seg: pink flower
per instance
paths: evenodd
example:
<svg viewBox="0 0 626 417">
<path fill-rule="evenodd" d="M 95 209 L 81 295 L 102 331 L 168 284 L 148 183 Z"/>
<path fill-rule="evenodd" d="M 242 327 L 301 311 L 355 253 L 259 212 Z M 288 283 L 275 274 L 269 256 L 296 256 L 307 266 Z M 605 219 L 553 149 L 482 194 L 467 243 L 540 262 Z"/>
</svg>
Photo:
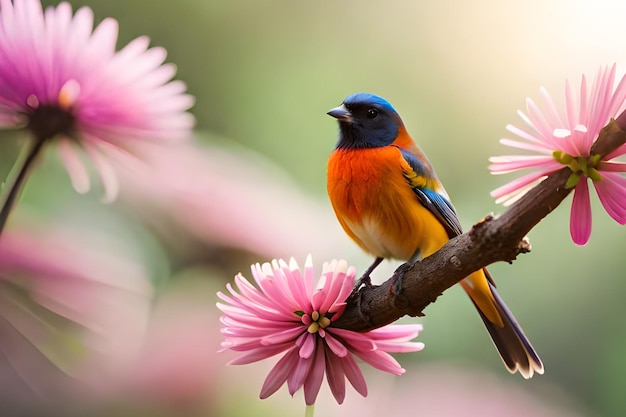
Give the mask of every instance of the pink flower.
<svg viewBox="0 0 626 417">
<path fill-rule="evenodd" d="M 97 404 L 133 404 L 133 412 L 142 409 L 158 410 L 161 415 L 187 415 L 192 415 L 202 407 L 209 407 L 205 415 L 213 415 L 218 384 L 224 385 L 220 374 L 223 370 L 223 359 L 214 354 L 219 347 L 220 340 L 217 311 L 205 302 L 212 292 L 213 284 L 203 273 L 201 283 L 196 280 L 201 275 L 187 271 L 172 278 L 173 285 L 167 285 L 158 292 L 153 300 L 146 332 L 139 349 L 130 361 L 113 357 L 105 358 L 97 357 L 83 363 L 81 376 L 86 382 L 88 394 L 85 399 Z"/>
<path fill-rule="evenodd" d="M 0 238 L 0 359 L 0 375 L 19 375 L 20 380 L 5 384 L 7 388 L 37 393 L 41 397 L 59 398 L 60 394 L 70 396 L 84 387 L 68 376 L 81 378 L 81 367 L 83 362 L 101 363 L 104 359 L 129 362 L 135 357 L 141 345 L 149 314 L 152 291 L 145 268 L 133 260 L 111 253 L 112 248 L 96 236 L 81 230 L 80 236 L 67 230 L 55 229 L 45 233 L 30 234 L 26 232 L 6 231 Z M 84 246 L 85 241 L 93 242 L 93 247 Z M 7 361 L 12 369 L 7 373 Z"/>
<path fill-rule="evenodd" d="M 190 142 L 173 147 L 166 152 L 156 147 L 141 147 L 142 160 L 135 164 L 124 163 L 114 165 L 124 187 L 119 197 L 141 221 L 147 223 L 167 245 L 198 252 L 197 244 L 202 244 L 201 252 L 236 249 L 258 254 L 265 258 L 277 258 L 289 256 L 305 257 L 312 246 L 320 249 L 319 256 L 327 256 L 352 247 L 352 243 L 337 225 L 336 219 L 325 203 L 305 193 L 268 160 L 242 147 L 231 149 L 204 142 Z M 257 208 L 250 211 L 250 204 Z M 322 235 L 320 229 L 326 230 Z"/>
<path fill-rule="evenodd" d="M 73 16 L 71 6 L 65 2 L 43 11 L 39 0 L 0 0 L 0 126 L 11 128 L 26 127 L 34 136 L 30 152 L 33 160 L 44 144 L 57 137 L 60 155 L 75 188 L 80 193 L 88 192 L 90 185 L 88 173 L 79 155 L 78 147 L 82 148 L 91 160 L 105 188 L 105 200 L 110 201 L 116 197 L 118 184 L 106 155 L 120 156 L 129 151 L 135 141 L 177 141 L 186 136 L 195 122 L 193 117 L 185 111 L 193 105 L 193 99 L 184 93 L 186 86 L 181 81 L 170 81 L 176 70 L 173 64 L 163 64 L 167 52 L 162 48 L 148 48 L 149 38 L 141 37 L 132 41 L 121 50 L 116 52 L 118 25 L 116 19 L 106 18 L 94 29 L 94 17 L 91 8 L 81 7 Z"/>
<path fill-rule="evenodd" d="M 345 301 L 354 286 L 355 271 L 353 267 L 348 268 L 345 261 L 325 263 L 318 287 L 314 290 L 314 273 L 310 255 L 302 272 L 293 258 L 288 264 L 282 260 L 253 265 L 251 269 L 257 286 L 253 285 L 240 274 L 235 277 L 236 290 L 228 283 L 229 296 L 219 291 L 218 295 L 225 303 L 217 303 L 224 314 L 221 318 L 225 340 L 223 348 L 244 353 L 230 363 L 238 365 L 252 363 L 281 353 L 285 353 L 267 376 L 260 395 L 262 399 L 269 397 L 286 382 L 291 395 L 303 387 L 307 406 L 315 403 L 325 372 L 331 391 L 338 403 L 342 403 L 345 396 L 345 377 L 362 396 L 367 396 L 366 382 L 354 358 L 356 356 L 377 369 L 398 375 L 405 371 L 388 352 L 411 352 L 423 349 L 423 343 L 410 342 L 422 329 L 422 325 L 389 325 L 363 334 L 331 326 L 342 314 L 346 306 Z"/>
<path fill-rule="evenodd" d="M 515 155 L 490 158 L 490 170 L 495 174 L 502 174 L 530 168 L 533 171 L 495 190 L 491 194 L 500 202 L 510 204 L 518 199 L 535 184 L 547 176 L 567 166 L 573 171 L 567 186 L 575 187 L 570 220 L 570 230 L 573 241 L 581 245 L 587 242 L 591 233 L 591 209 L 588 185 L 588 178 L 592 181 L 601 203 L 609 215 L 620 224 L 626 224 L 626 179 L 622 175 L 626 170 L 626 165 L 613 159 L 626 153 L 626 145 L 607 155 L 593 155 L 590 151 L 602 128 L 626 109 L 626 76 L 614 88 L 615 66 L 599 69 L 590 90 L 583 74 L 578 100 L 568 81 L 565 92 L 565 109 L 560 112 L 545 88 L 540 90 L 543 102 L 543 110 L 529 98 L 526 102 L 528 115 L 518 111 L 519 115 L 529 127 L 529 131 L 510 125 L 506 127 L 517 139 L 501 139 L 502 144 L 536 153 L 536 155 Z"/>
</svg>

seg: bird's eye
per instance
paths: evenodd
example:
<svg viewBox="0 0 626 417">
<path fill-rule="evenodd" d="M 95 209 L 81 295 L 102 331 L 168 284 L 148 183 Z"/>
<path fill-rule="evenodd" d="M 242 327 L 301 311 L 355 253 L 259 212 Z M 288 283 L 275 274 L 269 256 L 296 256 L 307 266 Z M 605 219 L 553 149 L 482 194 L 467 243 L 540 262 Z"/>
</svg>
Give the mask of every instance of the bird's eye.
<svg viewBox="0 0 626 417">
<path fill-rule="evenodd" d="M 375 118 L 378 114 L 378 110 L 374 108 L 369 108 L 367 112 L 367 117 L 371 119 Z"/>
</svg>

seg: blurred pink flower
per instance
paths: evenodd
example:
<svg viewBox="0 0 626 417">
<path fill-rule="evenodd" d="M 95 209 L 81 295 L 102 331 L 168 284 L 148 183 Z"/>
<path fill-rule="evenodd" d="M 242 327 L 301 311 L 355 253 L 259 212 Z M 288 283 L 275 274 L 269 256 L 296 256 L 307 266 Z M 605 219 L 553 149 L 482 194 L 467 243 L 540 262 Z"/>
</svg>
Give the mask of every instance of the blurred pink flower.
<svg viewBox="0 0 626 417">
<path fill-rule="evenodd" d="M 95 406 L 116 404 L 116 409 L 129 404 L 136 413 L 140 409 L 158 409 L 166 415 L 166 410 L 176 411 L 178 415 L 187 415 L 202 407 L 215 408 L 216 398 L 215 386 L 220 379 L 218 370 L 223 372 L 223 359 L 215 354 L 221 340 L 217 311 L 205 301 L 216 294 L 211 282 L 206 280 L 207 270 L 184 273 L 171 279 L 168 285 L 162 287 L 153 301 L 150 318 L 142 345 L 132 361 L 120 361 L 114 357 L 91 363 L 87 362 L 83 365 L 85 380 L 89 382 L 90 390 L 94 396 L 91 400 Z"/>
<path fill-rule="evenodd" d="M 193 98 L 184 93 L 186 86 L 181 81 L 170 81 L 177 70 L 173 64 L 163 64 L 167 52 L 162 48 L 148 48 L 149 39 L 143 36 L 134 40 L 116 53 L 118 22 L 111 18 L 106 18 L 94 29 L 94 17 L 91 8 L 81 7 L 73 16 L 70 4 L 65 2 L 43 11 L 39 0 L 0 0 L 0 127 L 25 127 L 35 135 L 31 151 L 32 160 L 46 141 L 58 137 L 60 156 L 71 178 L 74 188 L 81 193 L 87 192 L 90 186 L 89 175 L 78 153 L 77 145 L 83 148 L 95 167 L 105 188 L 105 200 L 111 201 L 117 195 L 118 182 L 106 155 L 125 155 L 132 147 L 134 141 L 176 141 L 187 136 L 194 122 L 193 117 L 185 111 L 193 105 Z"/>
<path fill-rule="evenodd" d="M 100 244 L 92 248 L 80 246 L 78 236 L 56 229 L 53 234 L 6 231 L 0 238 L 0 361 L 9 364 L 21 381 L 6 385 L 19 390 L 17 386 L 26 384 L 26 391 L 32 391 L 42 398 L 55 398 L 61 393 L 71 395 L 83 388 L 67 376 L 79 377 L 82 362 L 88 358 L 94 363 L 114 356 L 118 362 L 131 360 L 140 348 L 150 308 L 151 290 L 144 268 L 132 261 L 109 253 Z"/>
<path fill-rule="evenodd" d="M 261 156 L 243 147 L 223 147 L 192 142 L 181 146 L 173 146 L 164 153 L 158 147 L 146 146 L 142 149 L 142 161 L 138 164 L 117 164 L 116 169 L 125 186 L 119 197 L 126 207 L 130 207 L 140 220 L 147 223 L 175 251 L 190 253 L 198 252 L 198 243 L 204 244 L 199 255 L 205 259 L 210 250 L 237 249 L 270 258 L 286 257 L 291 255 L 304 257 L 315 247 L 315 256 L 330 257 L 335 253 L 352 250 L 353 246 L 341 229 L 327 203 L 307 194 L 275 165 Z"/>
<path fill-rule="evenodd" d="M 293 258 L 288 264 L 282 260 L 252 266 L 256 287 L 240 274 L 235 277 L 236 290 L 228 283 L 229 296 L 219 292 L 218 297 L 225 302 L 217 304 L 224 314 L 221 319 L 224 337 L 223 348 L 243 353 L 230 364 L 249 364 L 281 353 L 285 353 L 270 372 L 263 385 L 260 396 L 263 400 L 273 394 L 286 382 L 291 396 L 303 386 L 306 404 L 310 405 L 315 403 L 325 373 L 332 393 L 339 404 L 345 399 L 345 377 L 362 396 L 367 396 L 366 382 L 354 358 L 356 356 L 377 369 L 398 375 L 405 371 L 388 352 L 409 352 L 423 350 L 424 344 L 410 341 L 422 330 L 422 325 L 389 325 L 369 332 L 361 333 L 332 327 L 332 323 L 341 316 L 345 308 L 345 301 L 354 286 L 355 272 L 353 267 L 348 268 L 345 261 L 326 263 L 316 290 L 312 260 L 308 257 L 302 272 Z"/>
<path fill-rule="evenodd" d="M 586 79 L 583 74 L 578 100 L 568 81 L 566 83 L 564 111 L 559 111 L 545 88 L 540 90 L 544 106 L 543 110 L 529 98 L 526 102 L 528 115 L 518 111 L 519 115 L 530 128 L 530 132 L 508 124 L 507 129 L 521 140 L 501 139 L 501 143 L 508 146 L 533 152 L 538 155 L 519 155 L 491 157 L 489 169 L 496 175 L 529 169 L 533 171 L 495 190 L 491 193 L 500 203 L 511 204 L 522 196 L 536 183 L 552 173 L 566 166 L 573 170 L 567 187 L 575 187 L 570 220 L 570 230 L 573 241 L 581 245 L 587 242 L 591 233 L 591 206 L 587 179 L 591 179 L 603 207 L 612 218 L 620 224 L 626 224 L 626 179 L 622 175 L 626 170 L 626 164 L 612 160 L 626 153 L 626 145 L 607 155 L 591 155 L 591 149 L 602 128 L 624 111 L 626 96 L 626 77 L 622 77 L 615 88 L 615 65 L 609 68 L 600 68 L 589 91 Z"/>
</svg>

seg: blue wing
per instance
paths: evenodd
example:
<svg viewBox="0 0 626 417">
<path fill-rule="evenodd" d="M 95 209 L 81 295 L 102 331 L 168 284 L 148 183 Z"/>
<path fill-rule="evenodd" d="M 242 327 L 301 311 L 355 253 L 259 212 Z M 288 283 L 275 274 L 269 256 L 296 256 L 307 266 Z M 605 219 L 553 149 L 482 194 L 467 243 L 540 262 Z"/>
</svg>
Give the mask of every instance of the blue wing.
<svg viewBox="0 0 626 417">
<path fill-rule="evenodd" d="M 463 233 L 462 229 L 454 208 L 452 204 L 444 195 L 440 194 L 435 191 L 425 187 L 413 185 L 414 181 L 409 181 L 413 190 L 420 201 L 426 208 L 438 218 L 446 230 L 450 239 Z M 406 161 L 413 170 L 416 177 L 431 176 L 435 174 L 426 172 L 426 167 L 412 153 L 400 148 L 402 155 Z"/>
</svg>

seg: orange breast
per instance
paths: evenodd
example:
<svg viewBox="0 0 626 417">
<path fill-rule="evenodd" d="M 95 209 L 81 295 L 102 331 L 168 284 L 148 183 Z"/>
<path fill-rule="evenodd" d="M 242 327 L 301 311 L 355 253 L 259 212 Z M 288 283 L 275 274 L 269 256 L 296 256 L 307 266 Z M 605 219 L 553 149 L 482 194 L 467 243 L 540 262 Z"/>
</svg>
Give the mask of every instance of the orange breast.
<svg viewBox="0 0 626 417">
<path fill-rule="evenodd" d="M 381 148 L 337 150 L 331 154 L 328 163 L 328 193 L 334 210 L 340 223 L 348 235 L 365 251 L 378 257 L 407 260 L 419 249 L 423 256 L 428 256 L 446 243 L 448 239 L 447 233 L 436 217 L 420 203 L 403 174 L 402 167 L 404 161 L 398 148 L 391 146 Z"/>
</svg>

